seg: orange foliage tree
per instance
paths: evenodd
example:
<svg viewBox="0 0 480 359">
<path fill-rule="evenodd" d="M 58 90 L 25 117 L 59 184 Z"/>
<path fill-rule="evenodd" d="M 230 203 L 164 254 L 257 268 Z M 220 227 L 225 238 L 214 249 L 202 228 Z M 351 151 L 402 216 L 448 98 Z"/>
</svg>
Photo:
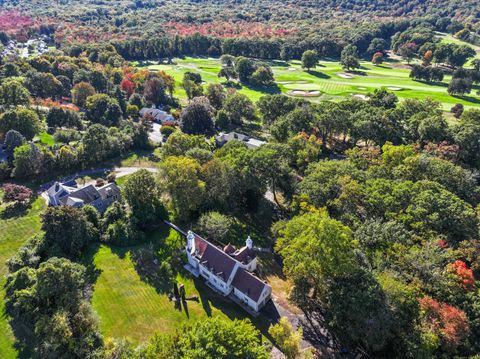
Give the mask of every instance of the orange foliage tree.
<svg viewBox="0 0 480 359">
<path fill-rule="evenodd" d="M 439 338 L 442 346 L 447 351 L 454 352 L 457 347 L 463 343 L 470 333 L 469 323 L 465 312 L 455 307 L 445 303 L 441 303 L 426 295 L 425 297 L 418 299 L 421 311 L 422 326 L 424 331 L 429 332 Z"/>
</svg>

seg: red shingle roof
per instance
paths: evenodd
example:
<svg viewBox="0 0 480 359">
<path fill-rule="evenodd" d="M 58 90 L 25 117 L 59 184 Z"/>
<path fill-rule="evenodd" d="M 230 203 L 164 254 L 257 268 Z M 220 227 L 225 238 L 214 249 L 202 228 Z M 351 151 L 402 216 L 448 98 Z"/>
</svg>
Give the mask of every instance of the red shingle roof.
<svg viewBox="0 0 480 359">
<path fill-rule="evenodd" d="M 228 280 L 236 264 L 235 260 L 225 253 L 220 249 L 213 245 L 205 241 L 206 247 L 203 251 L 203 253 L 200 257 L 200 263 L 206 267 L 212 272 L 222 277 L 225 282 Z"/>
<path fill-rule="evenodd" d="M 232 255 L 235 259 L 244 264 L 247 264 L 256 257 L 255 251 L 245 246 L 236 252 Z"/>
<path fill-rule="evenodd" d="M 233 280 L 232 285 L 238 290 L 245 294 L 250 298 L 256 302 L 258 302 L 260 296 L 264 289 L 267 285 L 262 281 L 243 268 L 239 268 L 236 273 Z"/>
</svg>

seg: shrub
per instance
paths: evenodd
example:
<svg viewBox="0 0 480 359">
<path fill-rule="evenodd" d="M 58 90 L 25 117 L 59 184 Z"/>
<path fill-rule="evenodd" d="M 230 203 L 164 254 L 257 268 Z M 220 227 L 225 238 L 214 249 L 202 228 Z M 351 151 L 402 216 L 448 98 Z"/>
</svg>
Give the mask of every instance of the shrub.
<svg viewBox="0 0 480 359">
<path fill-rule="evenodd" d="M 165 125 L 160 128 L 160 133 L 166 138 L 168 138 L 175 130 L 175 128 L 171 126 Z"/>
<path fill-rule="evenodd" d="M 4 184 L 3 187 L 4 194 L 3 201 L 7 203 L 10 202 L 18 202 L 22 203 L 29 202 L 32 196 L 32 190 L 24 186 L 13 184 Z"/>
</svg>

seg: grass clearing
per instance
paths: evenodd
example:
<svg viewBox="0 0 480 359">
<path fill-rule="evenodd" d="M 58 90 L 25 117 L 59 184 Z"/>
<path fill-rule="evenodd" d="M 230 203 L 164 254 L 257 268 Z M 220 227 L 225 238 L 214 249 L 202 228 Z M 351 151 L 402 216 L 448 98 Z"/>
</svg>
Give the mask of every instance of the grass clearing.
<svg viewBox="0 0 480 359">
<path fill-rule="evenodd" d="M 401 88 L 394 93 L 401 99 L 410 98 L 422 99 L 429 97 L 441 103 L 444 110 L 448 112 L 454 104 L 461 103 L 467 108 L 471 108 L 480 104 L 480 97 L 476 93 L 480 90 L 480 86 L 475 86 L 470 95 L 453 97 L 448 94 L 447 90 L 451 77 L 447 75 L 442 83 L 430 83 L 412 80 L 409 76 L 410 70 L 407 66 L 400 66 L 393 62 L 386 62 L 378 67 L 366 61 L 361 62 L 362 67 L 359 71 L 348 73 L 354 77 L 346 78 L 338 75 L 345 73 L 338 62 L 330 61 L 321 61 L 319 66 L 309 72 L 302 70 L 299 61 L 293 61 L 289 63 L 274 61 L 270 63 L 280 92 L 287 94 L 289 90 L 311 91 L 319 91 L 322 95 L 319 99 L 337 100 L 357 94 L 365 95 L 379 88 Z M 175 94 L 185 105 L 187 102 L 186 95 L 181 85 L 184 73 L 188 71 L 199 72 L 206 83 L 221 83 L 226 85 L 225 79 L 216 76 L 221 67 L 218 59 L 208 58 L 193 58 L 187 57 L 182 59 L 176 59 L 174 64 L 167 65 L 163 64 L 149 65 L 148 68 L 154 71 L 162 70 L 173 76 L 176 81 L 176 89 Z M 273 92 L 268 90 L 253 88 L 236 84 L 238 91 L 248 96 L 256 103 L 260 97 Z M 313 97 L 312 101 L 317 101 L 319 97 Z"/>
<path fill-rule="evenodd" d="M 18 249 L 29 239 L 40 232 L 41 225 L 40 220 L 40 216 L 46 206 L 44 200 L 40 197 L 38 197 L 24 215 L 19 217 L 4 219 L 6 218 L 0 218 L 0 312 L 0 358 L 4 359 L 17 358 L 18 353 L 14 346 L 14 338 L 7 320 L 4 313 L 4 288 L 7 272 L 6 261 L 15 254 Z M 5 209 L 0 206 L 0 214 Z"/>
<path fill-rule="evenodd" d="M 134 344 L 138 344 L 145 340 L 155 332 L 170 333 L 196 321 L 212 316 L 234 319 L 248 318 L 248 314 L 234 303 L 227 300 L 210 289 L 200 280 L 195 279 L 182 268 L 173 268 L 177 271 L 176 282 L 184 285 L 186 290 L 186 296 L 196 295 L 201 299 L 198 303 L 194 301 L 186 301 L 187 305 L 177 309 L 174 302 L 169 300 L 168 294 L 173 288 L 157 286 L 145 276 L 145 272 L 138 263 L 137 259 L 141 250 L 150 250 L 157 252 L 165 241 L 180 240 L 176 231 L 163 229 L 157 231 L 149 238 L 149 242 L 138 246 L 122 248 L 99 245 L 92 246 L 90 256 L 85 259 L 92 264 L 97 277 L 94 282 L 92 304 L 100 319 L 100 330 L 105 337 L 126 338 Z M 269 322 L 261 316 L 251 321 L 259 328 L 263 334 L 267 335 Z"/>
</svg>

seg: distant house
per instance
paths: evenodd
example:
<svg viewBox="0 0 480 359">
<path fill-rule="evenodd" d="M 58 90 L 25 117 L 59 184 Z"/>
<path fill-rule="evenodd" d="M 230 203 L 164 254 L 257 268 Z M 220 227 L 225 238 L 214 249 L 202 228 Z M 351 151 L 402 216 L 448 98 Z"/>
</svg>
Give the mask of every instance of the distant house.
<svg viewBox="0 0 480 359">
<path fill-rule="evenodd" d="M 177 122 L 172 115 L 171 115 L 165 111 L 154 108 L 142 108 L 139 113 L 142 118 L 150 118 L 154 121 L 161 124 L 168 123 L 175 123 Z"/>
<path fill-rule="evenodd" d="M 266 142 L 266 141 L 259 140 L 254 138 L 252 138 L 246 135 L 234 132 L 230 132 L 228 133 L 222 133 L 219 135 L 215 137 L 216 142 L 218 147 L 221 147 L 227 143 L 233 140 L 236 140 L 245 143 L 248 148 L 257 148 L 267 143 Z"/>
<path fill-rule="evenodd" d="M 48 204 L 51 206 L 56 206 L 65 205 L 79 208 L 85 205 L 93 205 L 101 214 L 115 201 L 119 200 L 121 194 L 120 190 L 115 183 L 109 183 L 98 188 L 91 184 L 79 188 L 75 181 L 62 183 L 56 182 L 47 190 L 48 200 Z"/>
<path fill-rule="evenodd" d="M 252 273 L 256 269 L 257 263 L 256 253 L 253 249 L 253 243 L 250 237 L 247 238 L 245 246 L 238 250 L 230 244 L 221 249 L 202 238 L 191 231 L 187 233 L 187 244 L 186 249 L 188 261 L 186 268 L 196 277 L 203 277 L 209 286 L 226 296 L 232 296 L 234 300 L 248 307 L 257 313 L 271 298 L 272 288 Z"/>
</svg>

